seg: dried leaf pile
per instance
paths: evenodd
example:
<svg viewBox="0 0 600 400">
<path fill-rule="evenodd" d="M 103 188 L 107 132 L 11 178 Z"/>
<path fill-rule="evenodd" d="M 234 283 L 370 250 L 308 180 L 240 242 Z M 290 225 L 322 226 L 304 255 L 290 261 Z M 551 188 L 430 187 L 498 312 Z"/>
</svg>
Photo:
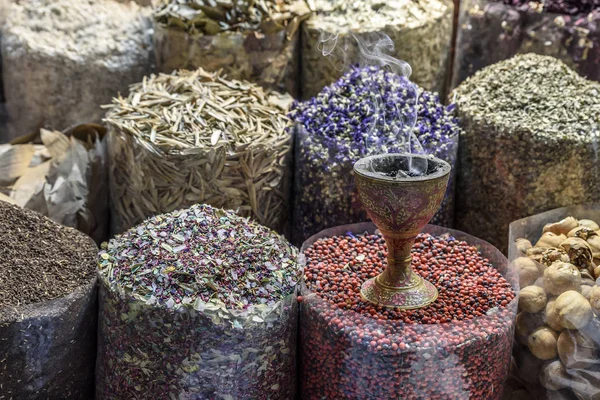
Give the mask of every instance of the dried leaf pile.
<svg viewBox="0 0 600 400">
<path fill-rule="evenodd" d="M 108 192 L 106 142 L 104 138 L 105 130 L 102 126 L 90 124 L 77 126 L 62 133 L 57 131 L 41 130 L 39 136 L 31 135 L 17 139 L 11 144 L 0 145 L 0 199 L 38 212 L 63 225 L 73 227 L 87 234 L 99 243 L 108 237 Z"/>
<path fill-rule="evenodd" d="M 307 99 L 316 95 L 322 88 L 335 81 L 354 64 L 371 65 L 383 59 L 376 54 L 376 58 L 366 58 L 360 48 L 371 47 L 371 52 L 386 34 L 393 43 L 395 48 L 388 55 L 408 62 L 412 67 L 411 80 L 428 90 L 437 91 L 443 96 L 449 67 L 452 33 L 453 2 L 448 0 L 394 0 L 383 2 L 376 0 L 314 0 L 314 13 L 302 26 L 302 98 Z"/>
<path fill-rule="evenodd" d="M 453 97 L 463 129 L 460 140 L 456 217 L 457 228 L 471 233 L 493 244 L 502 250 L 506 250 L 508 227 L 510 222 L 542 211 L 566 205 L 596 202 L 600 200 L 600 193 L 597 188 L 600 177 L 600 166 L 597 149 L 600 138 L 600 84 L 583 78 L 561 61 L 551 57 L 526 53 L 482 69 L 455 89 Z"/>
<path fill-rule="evenodd" d="M 218 207 L 237 210 L 242 216 L 251 216 L 265 226 L 281 231 L 287 221 L 292 134 L 285 131 L 290 123 L 285 113 L 291 101 L 291 97 L 272 93 L 268 95 L 259 87 L 251 83 L 228 80 L 217 74 L 199 69 L 195 71 L 179 71 L 170 75 L 165 74 L 153 75 L 132 86 L 129 97 L 117 97 L 109 107 L 105 120 L 109 127 L 109 148 L 111 191 L 115 232 L 121 232 L 150 216 L 198 203 L 207 203 Z"/>
<path fill-rule="evenodd" d="M 256 82 L 266 88 L 294 94 L 298 91 L 296 75 L 298 71 L 296 52 L 298 43 L 298 31 L 301 21 L 310 15 L 310 10 L 304 0 L 225 0 L 221 1 L 209 0 L 164 0 L 154 13 L 154 40 L 156 48 L 156 63 L 159 71 L 168 72 L 181 68 L 192 69 L 201 67 L 211 71 L 222 69 L 229 78 Z"/>
<path fill-rule="evenodd" d="M 11 136 L 37 130 L 41 127 L 61 129 L 83 122 L 100 122 L 102 111 L 99 106 L 106 103 L 119 92 L 126 93 L 128 85 L 142 79 L 151 69 L 151 39 L 149 9 L 142 9 L 134 3 L 121 4 L 111 0 L 32 0 L 10 3 L 8 18 L 3 29 L 1 48 L 3 68 L 3 81 L 8 111 L 13 125 Z"/>
<path fill-rule="evenodd" d="M 161 399 L 292 399 L 295 391 L 295 358 L 297 319 L 296 285 L 302 276 L 297 261 L 298 250 L 274 232 L 234 213 L 204 205 L 195 206 L 151 218 L 110 241 L 100 253 L 98 268 L 100 280 L 100 339 L 97 395 L 127 399 L 144 397 L 145 392 Z"/>
</svg>

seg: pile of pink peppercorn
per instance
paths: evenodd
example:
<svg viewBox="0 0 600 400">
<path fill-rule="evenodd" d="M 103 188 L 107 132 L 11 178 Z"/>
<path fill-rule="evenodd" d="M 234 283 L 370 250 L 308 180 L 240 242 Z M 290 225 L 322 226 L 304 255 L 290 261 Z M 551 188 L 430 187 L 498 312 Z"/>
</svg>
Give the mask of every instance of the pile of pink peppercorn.
<svg viewBox="0 0 600 400">
<path fill-rule="evenodd" d="M 507 378 L 516 307 L 515 292 L 511 284 L 476 247 L 448 236 L 419 235 L 412 250 L 414 271 L 438 287 L 439 297 L 432 305 L 416 310 L 402 310 L 376 306 L 361 300 L 360 285 L 368 278 L 378 275 L 385 267 L 387 251 L 383 238 L 377 234 L 348 234 L 341 236 L 319 239 L 303 250 L 306 258 L 305 275 L 306 286 L 303 291 L 301 327 L 302 359 L 302 399 L 380 399 L 384 398 L 419 399 L 499 399 L 502 395 L 502 386 Z M 503 258 L 496 250 L 495 256 Z"/>
</svg>

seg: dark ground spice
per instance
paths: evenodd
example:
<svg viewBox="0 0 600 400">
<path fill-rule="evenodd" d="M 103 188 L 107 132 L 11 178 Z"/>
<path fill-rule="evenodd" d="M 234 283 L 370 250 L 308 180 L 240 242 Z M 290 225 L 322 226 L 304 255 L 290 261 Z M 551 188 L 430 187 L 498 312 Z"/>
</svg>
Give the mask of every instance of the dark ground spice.
<svg viewBox="0 0 600 400">
<path fill-rule="evenodd" d="M 4 307 L 26 305 L 62 297 L 72 292 L 77 288 L 88 283 L 93 279 L 97 254 L 97 248 L 92 239 L 74 229 L 64 227 L 37 213 L 0 201 L 0 286 L 0 309 Z"/>
<path fill-rule="evenodd" d="M 422 309 L 406 311 L 375 306 L 362 300 L 360 296 L 360 286 L 363 281 L 380 273 L 385 266 L 386 249 L 384 240 L 378 234 L 348 234 L 318 240 L 304 250 L 306 287 L 303 291 L 301 327 L 302 371 L 302 399 L 379 399 L 390 398 L 413 399 L 499 399 L 502 395 L 502 386 L 508 375 L 513 321 L 516 310 L 515 293 L 510 283 L 503 275 L 508 273 L 500 263 L 507 260 L 494 248 L 478 240 L 478 247 L 450 236 L 419 235 L 412 252 L 414 270 L 439 288 L 439 298 L 431 305 Z"/>
</svg>

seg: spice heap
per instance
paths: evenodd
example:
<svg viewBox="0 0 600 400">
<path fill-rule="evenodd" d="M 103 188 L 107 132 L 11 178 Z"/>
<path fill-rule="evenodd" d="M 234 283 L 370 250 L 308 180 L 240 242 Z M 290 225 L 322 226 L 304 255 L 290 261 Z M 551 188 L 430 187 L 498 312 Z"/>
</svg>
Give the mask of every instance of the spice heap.
<svg viewBox="0 0 600 400">
<path fill-rule="evenodd" d="M 295 192 L 294 241 L 300 243 L 321 230 L 336 225 L 367 220 L 366 214 L 360 206 L 352 172 L 354 162 L 367 154 L 406 151 L 417 152 L 421 146 L 423 151 L 449 162 L 454 167 L 457 153 L 459 128 L 453 114 L 454 106 L 444 107 L 435 94 L 422 90 L 405 78 L 377 67 L 356 68 L 320 92 L 318 96 L 308 101 L 294 104 L 289 117 L 296 123 L 297 136 Z M 452 176 L 444 200 L 432 223 L 448 226 L 452 224 L 454 203 L 454 180 Z M 416 136 L 418 143 L 408 141 L 412 134 Z"/>
<path fill-rule="evenodd" d="M 148 392 L 159 398 L 242 399 L 291 399 L 295 389 L 295 359 L 297 308 L 294 294 L 300 271 L 296 264 L 297 250 L 272 231 L 233 213 L 203 205 L 195 205 L 190 208 L 154 217 L 110 241 L 100 255 L 99 263 L 100 289 L 100 347 L 99 351 L 97 396 L 116 396 L 120 398 L 137 398 Z"/>
<path fill-rule="evenodd" d="M 430 90 L 444 94 L 449 67 L 452 33 L 453 2 L 448 0 L 392 0 L 384 2 L 376 0 L 350 1 L 342 0 L 314 0 L 314 15 L 303 24 L 302 55 L 302 98 L 308 99 L 318 94 L 323 88 L 339 79 L 347 66 L 360 60 L 366 61 L 362 49 L 366 47 L 376 47 L 375 43 L 387 35 L 395 46 L 390 56 L 406 61 L 413 66 L 413 74 L 411 78 L 418 84 Z M 374 54 L 378 60 L 382 55 Z"/>
<path fill-rule="evenodd" d="M 297 69 L 296 54 L 298 42 L 298 29 L 302 20 L 310 16 L 310 10 L 304 0 L 229 0 L 216 2 L 207 0 L 163 0 L 161 5 L 154 11 L 156 58 L 158 71 L 167 72 L 180 68 L 193 69 L 201 67 L 211 71 L 223 70 L 229 78 L 255 82 L 266 88 L 295 94 L 297 90 L 296 79 Z"/>
<path fill-rule="evenodd" d="M 600 287 L 596 281 L 600 276 L 600 228 L 597 222 L 587 219 L 577 219 L 570 216 L 559 221 L 546 224 L 541 232 L 531 231 L 532 221 L 525 220 L 517 229 L 530 232 L 533 237 L 516 239 L 512 253 L 515 257 L 513 264 L 519 274 L 521 289 L 519 299 L 519 313 L 517 317 L 516 338 L 518 345 L 513 349 L 516 362 L 515 378 L 532 394 L 561 390 L 565 396 L 571 393 L 581 399 L 593 399 L 600 391 L 600 383 L 597 377 L 597 368 L 600 349 Z M 531 242 L 535 235 L 539 240 Z"/>
<path fill-rule="evenodd" d="M 452 87 L 456 86 L 484 67 L 509 58 L 515 55 L 530 52 L 559 58 L 573 69 L 589 79 L 600 81 L 600 2 L 596 0 L 573 1 L 569 0 L 528 1 L 524 0 L 463 0 L 460 6 L 461 14 L 459 18 L 455 63 L 453 70 Z"/>
<path fill-rule="evenodd" d="M 96 331 L 96 297 L 94 269 L 97 252 L 94 242 L 88 237 L 73 229 L 64 227 L 37 213 L 0 201 L 0 292 L 0 351 L 3 356 L 0 362 L 0 386 L 4 397 L 19 399 L 42 397 L 47 398 L 89 398 L 93 396 Z"/>
<path fill-rule="evenodd" d="M 497 269 L 499 264 L 506 268 L 506 259 L 488 244 L 474 239 L 464 242 L 450 235 L 419 234 L 412 251 L 414 271 L 437 286 L 439 298 L 426 308 L 409 311 L 375 306 L 362 300 L 360 293 L 361 282 L 382 272 L 386 264 L 387 247 L 381 235 L 366 232 L 338 234 L 350 228 L 358 231 L 367 224 L 358 227 L 346 226 L 323 232 L 302 247 L 306 260 L 301 324 L 302 380 L 302 399 L 437 399 L 501 399 L 502 386 L 507 377 L 516 305 L 515 294 L 510 284 Z"/>
<path fill-rule="evenodd" d="M 292 134 L 286 131 L 290 120 L 284 115 L 292 98 L 274 93 L 267 95 L 258 85 L 225 79 L 217 73 L 210 73 L 198 68 L 198 71 L 179 71 L 170 75 L 164 74 L 147 76 L 142 83 L 132 85 L 129 97 L 114 99 L 105 119 L 110 131 L 109 149 L 111 188 L 114 221 L 112 229 L 121 232 L 150 216 L 199 203 L 237 210 L 241 215 L 251 216 L 264 225 L 282 231 L 287 221 L 287 210 Z"/>
<path fill-rule="evenodd" d="M 34 131 L 42 126 L 61 129 L 83 122 L 99 122 L 102 115 L 99 106 L 109 101 L 117 92 L 126 93 L 128 85 L 139 80 L 150 71 L 151 39 L 148 22 L 140 8 L 133 3 L 121 4 L 111 0 L 34 0 L 22 2 L 11 2 L 9 13 L 3 32 L 2 45 L 3 77 L 7 106 L 16 133 L 26 133 Z"/>
<path fill-rule="evenodd" d="M 107 217 L 108 209 L 108 184 L 106 166 L 106 153 L 105 128 L 95 124 L 85 124 L 76 126 L 62 132 L 42 129 L 37 133 L 17 138 L 9 144 L 0 144 L 0 200 L 8 201 L 38 212 L 63 225 L 73 227 L 89 235 L 99 244 L 106 239 L 109 233 Z"/>
<path fill-rule="evenodd" d="M 597 154 L 595 148 L 600 137 L 600 84 L 584 79 L 560 61 L 550 57 L 529 54 L 515 57 L 484 69 L 455 89 L 454 96 L 463 130 L 459 151 L 460 165 L 457 191 L 456 226 L 494 244 L 503 251 L 507 248 L 508 223 L 518 218 L 563 205 L 592 202 L 600 199 L 596 184 L 600 179 L 600 170 L 597 166 Z"/>
</svg>

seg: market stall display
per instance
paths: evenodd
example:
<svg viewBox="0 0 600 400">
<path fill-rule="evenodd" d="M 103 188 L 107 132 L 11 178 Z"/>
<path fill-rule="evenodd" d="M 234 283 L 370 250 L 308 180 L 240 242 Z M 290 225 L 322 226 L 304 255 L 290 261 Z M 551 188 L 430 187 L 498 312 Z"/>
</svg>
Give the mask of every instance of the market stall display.
<svg viewBox="0 0 600 400">
<path fill-rule="evenodd" d="M 455 59 L 453 69 L 452 87 L 456 87 L 467 78 L 482 68 L 509 58 L 517 54 L 534 53 L 558 58 L 582 75 L 592 80 L 600 81 L 600 4 L 597 0 L 587 1 L 574 1 L 556 0 L 540 1 L 510 0 L 499 1 L 491 0 L 462 0 L 460 7 Z"/>
<path fill-rule="evenodd" d="M 334 0 L 314 0 L 314 14 L 302 25 L 301 78 L 302 85 L 301 94 L 303 99 L 308 99 L 318 94 L 323 88 L 339 79 L 355 63 L 362 61 L 370 63 L 388 60 L 381 46 L 394 49 L 387 55 L 408 62 L 412 67 L 411 79 L 425 89 L 437 92 L 444 96 L 446 84 L 448 80 L 453 27 L 453 2 L 445 0 L 421 0 L 417 1 L 393 0 L 384 2 L 373 0 L 356 1 Z"/>
<path fill-rule="evenodd" d="M 282 232 L 288 222 L 292 134 L 286 130 L 290 122 L 285 115 L 292 98 L 273 92 L 267 93 L 255 84 L 227 79 L 219 74 L 199 69 L 195 71 L 180 70 L 172 74 L 152 75 L 132 86 L 128 97 L 115 98 L 107 113 L 105 121 L 109 129 L 109 155 L 113 226 L 113 231 L 118 233 L 140 222 L 146 217 L 199 203 L 204 203 L 235 210 L 244 216 L 251 216 L 264 225 Z"/>
<path fill-rule="evenodd" d="M 96 394 L 98 398 L 125 399 L 139 398 L 150 392 L 154 398 L 219 399 L 292 399 L 295 392 L 296 339 L 298 311 L 295 289 L 301 273 L 297 263 L 297 250 L 274 232 L 234 213 L 204 205 L 195 205 L 189 208 L 153 217 L 111 240 L 101 251 L 98 268 L 100 282 L 100 327 Z"/>
<path fill-rule="evenodd" d="M 516 366 L 512 374 L 514 379 L 521 384 L 515 390 L 526 390 L 531 399 L 543 398 L 560 393 L 564 398 L 595 399 L 600 391 L 599 369 L 600 361 L 600 320 L 598 316 L 600 309 L 600 288 L 596 280 L 600 275 L 600 269 L 597 265 L 600 260 L 600 228 L 597 223 L 600 219 L 600 207 L 595 205 L 564 207 L 513 222 L 510 226 L 510 241 L 509 256 L 519 275 L 521 286 L 515 338 L 516 343 L 513 350 Z"/>
<path fill-rule="evenodd" d="M 430 154 L 449 162 L 453 170 L 444 200 L 432 223 L 448 226 L 453 224 L 455 181 L 454 177 L 458 147 L 459 128 L 453 112 L 454 106 L 443 106 L 437 95 L 417 87 L 406 78 L 381 68 L 373 67 L 355 68 L 310 100 L 294 104 L 289 115 L 293 122 L 296 136 L 295 163 L 293 235 L 294 243 L 299 244 L 320 230 L 342 224 L 365 221 L 367 217 L 359 203 L 352 173 L 353 163 L 364 155 L 400 151 Z"/>
<path fill-rule="evenodd" d="M 412 249 L 412 267 L 418 275 L 432 282 L 440 292 L 437 300 L 425 308 L 401 311 L 395 308 L 377 307 L 361 299 L 360 285 L 363 281 L 380 273 L 386 264 L 387 249 L 384 241 L 373 225 L 364 223 L 331 228 L 316 235 L 303 244 L 305 285 L 302 289 L 301 326 L 301 382 L 303 399 L 374 399 L 391 398 L 414 399 L 426 398 L 479 399 L 501 399 L 503 383 L 507 378 L 517 304 L 514 291 L 518 288 L 518 278 L 507 266 L 507 259 L 489 244 L 461 232 L 430 225 L 418 237 Z"/>
<path fill-rule="evenodd" d="M 2 35 L 1 49 L 3 68 L 3 80 L 6 103 L 11 125 L 9 137 L 31 132 L 43 127 L 57 129 L 64 129 L 74 124 L 89 122 L 100 122 L 102 111 L 99 106 L 107 102 L 119 92 L 126 94 L 128 85 L 140 80 L 151 71 L 151 37 L 146 12 L 134 3 L 121 4 L 111 0 L 33 0 L 22 2 L 11 2 Z"/>
<path fill-rule="evenodd" d="M 42 129 L 35 134 L 20 137 L 7 144 L 0 144 L 0 193 L 13 200 L 15 204 L 38 212 L 63 225 L 73 227 L 90 236 L 98 243 L 107 239 L 109 232 L 107 164 L 105 129 L 101 125 L 88 124 L 76 126 L 63 132 Z"/>
<path fill-rule="evenodd" d="M 209 71 L 221 70 L 230 79 L 246 80 L 260 84 L 266 89 L 289 93 L 295 96 L 298 89 L 298 56 L 299 30 L 301 21 L 310 15 L 310 10 L 304 0 L 264 0 L 254 1 L 240 0 L 216 2 L 205 0 L 163 0 L 154 12 L 154 41 L 156 49 L 156 65 L 160 72 L 170 72 L 177 69 L 194 69 L 201 67 Z"/>
<path fill-rule="evenodd" d="M 71 228 L 64 227 L 37 213 L 0 201 L 0 355 L 0 385 L 2 397 L 9 399 L 31 399 L 35 398 L 54 399 L 93 399 L 94 381 L 94 363 L 96 355 L 97 302 L 94 270 L 98 250 L 91 238 Z"/>
<path fill-rule="evenodd" d="M 600 84 L 583 78 L 562 62 L 552 57 L 528 54 L 518 56 L 483 69 L 467 80 L 455 90 L 452 98 L 455 102 L 462 129 L 460 140 L 456 199 L 455 226 L 494 244 L 503 252 L 507 249 L 508 224 L 513 220 L 560 206 L 596 201 L 600 199 L 597 183 L 600 179 L 600 167 L 596 149 L 600 135 Z"/>
</svg>

